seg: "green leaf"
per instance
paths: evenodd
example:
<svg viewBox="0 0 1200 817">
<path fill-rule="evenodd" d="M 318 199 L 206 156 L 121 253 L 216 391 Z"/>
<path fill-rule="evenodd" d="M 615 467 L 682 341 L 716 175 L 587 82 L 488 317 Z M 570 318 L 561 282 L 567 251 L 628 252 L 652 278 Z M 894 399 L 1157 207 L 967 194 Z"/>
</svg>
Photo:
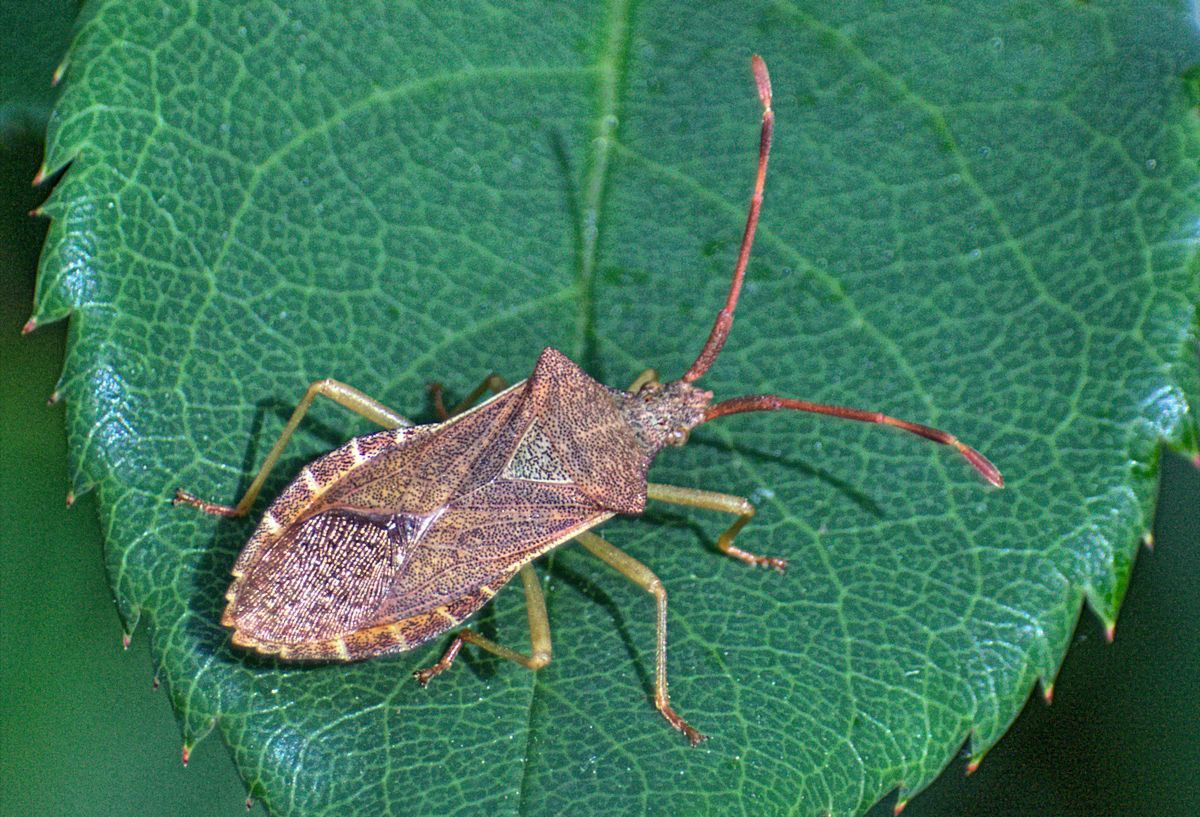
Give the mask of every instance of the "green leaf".
<svg viewBox="0 0 1200 817">
<path fill-rule="evenodd" d="M 1161 443 L 1196 453 L 1197 208 L 1197 38 L 1183 3 L 1076 4 L 1011 3 L 889 9 L 826 4 L 403 6 L 388 3 L 165 6 L 130 0 L 97 4 L 77 39 L 48 142 L 48 170 L 73 164 L 45 209 L 54 217 L 36 307 L 40 322 L 72 315 L 64 380 L 78 489 L 98 488 L 109 573 L 128 628 L 144 620 L 189 743 L 218 727 L 255 795 L 275 814 L 544 813 L 859 813 L 896 786 L 903 801 L 928 783 L 968 738 L 975 760 L 1000 737 L 1037 680 L 1052 682 L 1085 597 L 1111 628 L 1152 506 Z M 759 112 L 747 68 L 750 53 L 763 53 L 774 76 L 777 137 L 756 253 L 729 346 L 705 383 L 722 397 L 762 390 L 878 409 L 948 429 L 985 452 L 1006 472 L 1006 490 L 988 490 L 952 452 L 876 428 L 798 415 L 731 417 L 697 431 L 687 449 L 664 453 L 651 478 L 751 496 L 759 513 L 738 544 L 792 560 L 787 577 L 747 569 L 711 551 L 726 518 L 665 508 L 603 526 L 604 535 L 658 572 L 671 594 L 670 668 L 675 706 L 713 739 L 692 750 L 652 710 L 653 607 L 649 597 L 569 546 L 543 564 L 556 660 L 536 674 L 474 654 L 423 691 L 408 678 L 445 644 L 362 664 L 301 667 L 260 660 L 231 649 L 218 622 L 230 565 L 254 523 L 215 520 L 169 505 L 176 486 L 222 502 L 236 499 L 311 379 L 342 378 L 420 420 L 432 417 L 423 386 L 435 379 L 460 396 L 490 370 L 519 379 L 545 344 L 561 348 L 603 381 L 622 386 L 648 365 L 675 377 L 695 355 L 727 287 L 752 176 Z M 324 404 L 315 409 L 267 487 L 276 493 L 306 460 L 367 426 Z M 521 593 L 507 590 L 480 616 L 480 628 L 517 647 L 526 643 Z"/>
</svg>

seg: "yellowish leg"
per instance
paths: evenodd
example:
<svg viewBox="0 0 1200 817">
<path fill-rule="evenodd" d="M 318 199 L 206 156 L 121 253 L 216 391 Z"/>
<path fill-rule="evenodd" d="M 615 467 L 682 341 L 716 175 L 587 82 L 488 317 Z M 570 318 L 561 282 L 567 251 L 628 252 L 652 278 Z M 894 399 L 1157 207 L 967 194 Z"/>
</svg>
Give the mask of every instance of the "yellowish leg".
<svg viewBox="0 0 1200 817">
<path fill-rule="evenodd" d="M 459 631 L 442 657 L 436 664 L 413 673 L 417 681 L 424 687 L 432 678 L 449 668 L 453 663 L 465 642 L 531 670 L 536 671 L 550 662 L 552 655 L 550 629 L 544 598 L 537 575 L 531 564 L 525 564 L 520 573 L 525 592 L 531 644 L 531 655 L 526 655 L 496 643 L 469 629 Z"/>
<path fill-rule="evenodd" d="M 575 538 L 584 548 L 647 592 L 654 596 L 657 610 L 657 626 L 655 696 L 655 705 L 671 726 L 684 734 L 694 747 L 706 738 L 691 726 L 671 708 L 668 694 L 666 640 L 667 636 L 667 594 L 661 582 L 650 569 L 599 536 L 585 531 Z"/>
<path fill-rule="evenodd" d="M 782 573 L 787 569 L 786 559 L 757 555 L 733 545 L 733 539 L 755 514 L 755 508 L 747 499 L 731 495 L 697 489 L 659 484 L 647 483 L 647 498 L 690 507 L 727 513 L 740 517 L 718 538 L 717 547 L 722 553 L 754 566 L 769 567 Z"/>
<path fill-rule="evenodd" d="M 447 410 L 443 401 L 443 386 L 439 383 L 433 383 L 428 386 L 432 399 L 435 412 L 442 421 L 465 411 L 472 406 L 488 391 L 497 394 L 508 388 L 508 383 L 504 378 L 492 372 L 479 385 L 452 409 Z"/>
<path fill-rule="evenodd" d="M 642 387 L 648 383 L 653 382 L 657 383 L 659 379 L 656 369 L 645 369 L 633 382 L 628 389 L 629 393 L 637 393 Z"/>
<path fill-rule="evenodd" d="M 347 409 L 386 428 L 412 426 L 411 421 L 356 389 L 337 380 L 324 379 L 311 384 L 286 425 L 251 484 L 236 505 L 230 506 L 204 501 L 181 489 L 177 490 L 173 503 L 191 505 L 206 513 L 231 517 L 240 517 L 248 512 L 272 469 L 277 463 L 294 432 L 318 395 L 326 397 Z"/>
</svg>

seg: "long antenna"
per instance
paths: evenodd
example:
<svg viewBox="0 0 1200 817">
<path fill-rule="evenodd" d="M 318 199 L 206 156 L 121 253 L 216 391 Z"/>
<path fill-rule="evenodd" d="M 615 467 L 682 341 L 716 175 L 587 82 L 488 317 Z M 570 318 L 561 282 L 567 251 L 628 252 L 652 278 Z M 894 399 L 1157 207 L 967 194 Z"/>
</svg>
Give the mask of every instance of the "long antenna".
<svg viewBox="0 0 1200 817">
<path fill-rule="evenodd" d="M 755 233 L 761 207 L 774 121 L 774 116 L 771 106 L 772 95 L 769 75 L 765 63 L 759 55 L 753 55 L 752 68 L 760 99 L 764 109 L 762 121 L 757 175 L 737 262 L 725 305 L 718 314 L 705 344 L 697 358 L 680 380 L 687 383 L 695 381 L 707 372 L 723 348 L 731 327 Z"/>
<path fill-rule="evenodd" d="M 882 413 L 781 397 L 773 395 L 752 395 L 727 400 L 711 405 L 706 409 L 703 422 L 731 414 L 762 411 L 793 410 L 823 414 L 858 421 L 893 426 L 937 443 L 949 446 L 959 452 L 988 482 L 997 487 L 1003 487 L 1004 481 L 1001 472 L 981 453 L 966 445 L 950 434 L 935 428 L 905 421 Z"/>
<path fill-rule="evenodd" d="M 741 245 L 726 303 L 718 314 L 705 344 L 697 358 L 680 380 L 690 384 L 705 374 L 716 360 L 724 345 L 731 327 L 755 233 L 760 212 L 773 130 L 774 116 L 771 106 L 772 92 L 767 68 L 762 58 L 755 54 L 752 58 L 752 69 L 763 108 L 758 170 Z M 1001 472 L 983 455 L 948 433 L 935 428 L 906 421 L 882 413 L 770 395 L 750 395 L 723 401 L 709 406 L 701 423 L 730 414 L 765 411 L 792 410 L 823 414 L 851 420 L 892 426 L 956 450 L 992 485 L 1003 488 L 1004 482 Z"/>
</svg>

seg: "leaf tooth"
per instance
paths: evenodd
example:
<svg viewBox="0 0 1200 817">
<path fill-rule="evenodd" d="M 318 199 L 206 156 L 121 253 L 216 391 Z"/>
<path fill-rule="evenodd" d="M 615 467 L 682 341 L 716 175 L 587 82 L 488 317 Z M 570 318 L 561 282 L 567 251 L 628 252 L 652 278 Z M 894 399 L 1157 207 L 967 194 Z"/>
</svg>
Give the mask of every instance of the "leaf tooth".
<svg viewBox="0 0 1200 817">
<path fill-rule="evenodd" d="M 195 747 L 211 733 L 217 721 L 216 716 L 208 715 L 197 718 L 188 706 L 188 696 L 176 693 L 171 695 L 173 708 L 183 716 L 182 732 L 186 766 L 186 758 Z"/>
<path fill-rule="evenodd" d="M 51 79 L 51 85 L 55 87 L 59 85 L 70 66 L 70 59 L 71 55 L 69 51 L 60 62 L 53 72 Z"/>
<path fill-rule="evenodd" d="M 1040 685 L 1043 699 L 1048 707 L 1053 701 L 1055 682 L 1053 678 L 1049 678 L 1045 676 L 1039 676 L 1038 680 Z"/>
<path fill-rule="evenodd" d="M 972 730 L 971 734 L 968 741 L 968 747 L 965 769 L 965 774 L 969 776 L 973 774 L 979 767 L 989 751 L 995 743 L 985 745 L 978 738 L 977 730 Z"/>
<path fill-rule="evenodd" d="M 121 640 L 123 649 L 128 649 L 138 626 L 140 619 L 141 611 L 141 607 L 135 607 L 131 605 L 127 607 L 123 604 L 121 599 L 118 595 L 117 601 L 118 611 L 122 625 L 122 631 Z"/>
</svg>

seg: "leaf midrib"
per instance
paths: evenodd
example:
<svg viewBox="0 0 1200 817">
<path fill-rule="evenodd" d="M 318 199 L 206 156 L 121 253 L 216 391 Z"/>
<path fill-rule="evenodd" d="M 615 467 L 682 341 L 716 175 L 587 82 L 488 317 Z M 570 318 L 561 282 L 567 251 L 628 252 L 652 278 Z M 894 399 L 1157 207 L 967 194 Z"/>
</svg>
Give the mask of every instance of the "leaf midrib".
<svg viewBox="0 0 1200 817">
<path fill-rule="evenodd" d="M 601 215 L 609 179 L 610 158 L 619 127 L 620 94 L 624 86 L 628 63 L 631 0 L 610 0 L 606 5 L 601 48 L 594 66 L 597 77 L 593 132 L 579 216 L 578 234 L 580 238 L 579 266 L 577 271 L 579 307 L 576 352 L 579 359 L 585 359 L 595 333 L 594 301 Z M 531 769 L 530 746 L 533 730 L 534 705 L 541 693 L 538 673 L 534 671 L 526 713 L 525 743 L 521 750 L 522 772 L 517 791 L 516 814 L 526 814 Z M 553 607 L 554 592 L 547 587 L 547 607 Z"/>
</svg>

